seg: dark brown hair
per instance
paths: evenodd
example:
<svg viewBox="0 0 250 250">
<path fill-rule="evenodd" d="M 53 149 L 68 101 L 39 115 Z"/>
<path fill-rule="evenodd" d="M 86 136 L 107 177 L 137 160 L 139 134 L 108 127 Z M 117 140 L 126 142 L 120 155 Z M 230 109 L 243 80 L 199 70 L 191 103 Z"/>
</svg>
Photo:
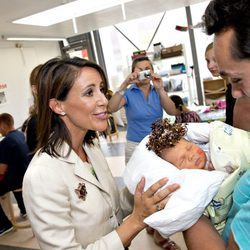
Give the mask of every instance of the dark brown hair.
<svg viewBox="0 0 250 250">
<path fill-rule="evenodd" d="M 8 113 L 3 113 L 1 114 L 0 115 L 0 123 L 4 123 L 5 124 L 9 127 L 13 127 L 14 125 L 14 120 L 12 116 Z"/>
<path fill-rule="evenodd" d="M 74 58 L 54 58 L 43 64 L 39 72 L 38 79 L 38 144 L 37 149 L 41 148 L 41 152 L 45 152 L 52 156 L 56 157 L 60 156 L 60 148 L 65 141 L 71 148 L 72 146 L 71 136 L 66 126 L 60 117 L 50 109 L 49 104 L 50 99 L 54 98 L 61 101 L 66 100 L 68 94 L 81 72 L 81 68 L 88 67 L 96 69 L 100 74 L 104 84 L 104 94 L 107 90 L 107 82 L 105 74 L 101 67 L 95 63 L 81 58 L 76 57 Z M 93 144 L 93 139 L 97 137 L 96 131 L 89 130 L 86 135 L 83 143 Z M 68 154 L 69 154 L 71 149 L 70 148 Z"/>
<path fill-rule="evenodd" d="M 177 109 L 181 111 L 183 111 L 184 102 L 183 101 L 181 97 L 177 95 L 171 95 L 170 98 L 174 103 L 176 108 Z"/>
<path fill-rule="evenodd" d="M 183 121 L 184 118 L 183 109 L 184 104 L 185 105 L 182 98 L 180 96 L 176 95 L 171 95 L 170 98 L 174 103 L 177 110 L 178 109 L 181 113 L 180 115 Z"/>
<path fill-rule="evenodd" d="M 202 18 L 206 33 L 209 35 L 215 34 L 216 35 L 229 29 L 233 30 L 235 34 L 231 40 L 231 54 L 234 59 L 250 59 L 250 0 L 213 0 L 209 2 L 209 3 Z"/>
</svg>

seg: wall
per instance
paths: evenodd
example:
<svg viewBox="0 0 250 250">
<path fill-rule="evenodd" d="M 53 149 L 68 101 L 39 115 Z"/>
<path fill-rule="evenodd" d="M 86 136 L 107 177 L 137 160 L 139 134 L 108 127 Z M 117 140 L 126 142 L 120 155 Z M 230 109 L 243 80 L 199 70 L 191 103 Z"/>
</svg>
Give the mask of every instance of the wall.
<svg viewBox="0 0 250 250">
<path fill-rule="evenodd" d="M 28 116 L 28 112 L 29 106 L 33 103 L 33 99 L 31 93 L 29 83 L 29 77 L 30 73 L 35 66 L 41 63 L 45 63 L 48 59 L 61 55 L 60 50 L 57 42 L 26 42 L 19 43 L 17 47 L 16 46 L 17 43 L 5 41 L 0 41 L 0 93 L 4 91 L 6 98 L 6 102 L 0 103 L 0 113 L 6 112 L 11 114 L 14 118 L 16 128 L 20 127 L 24 121 Z"/>
</svg>

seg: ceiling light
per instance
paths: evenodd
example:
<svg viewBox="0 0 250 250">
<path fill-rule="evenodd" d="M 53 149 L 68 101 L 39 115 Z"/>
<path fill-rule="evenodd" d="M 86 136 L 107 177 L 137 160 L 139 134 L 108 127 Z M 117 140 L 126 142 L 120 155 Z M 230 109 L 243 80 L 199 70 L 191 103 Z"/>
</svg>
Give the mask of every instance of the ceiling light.
<svg viewBox="0 0 250 250">
<path fill-rule="evenodd" d="M 72 17 L 77 17 L 85 15 L 99 11 L 116 6 L 122 4 L 133 1 L 134 0 L 76 0 L 76 1 L 65 4 L 36 14 L 13 21 L 13 23 L 17 24 L 21 24 L 41 26 L 48 26 L 68 20 L 72 20 Z"/>
<path fill-rule="evenodd" d="M 46 38 L 30 37 L 8 37 L 10 38 L 6 38 L 6 40 L 19 41 L 39 41 L 37 40 L 42 41 L 61 41 L 65 39 L 63 38 Z"/>
<path fill-rule="evenodd" d="M 75 17 L 73 17 L 72 20 L 73 27 L 74 33 L 76 33 L 77 35 L 78 31 Z"/>
<path fill-rule="evenodd" d="M 68 46 L 69 45 L 67 39 L 63 38 L 47 38 L 31 37 L 9 37 L 7 38 L 6 39 L 6 40 L 11 41 L 62 41 L 64 45 L 64 46 Z"/>
</svg>

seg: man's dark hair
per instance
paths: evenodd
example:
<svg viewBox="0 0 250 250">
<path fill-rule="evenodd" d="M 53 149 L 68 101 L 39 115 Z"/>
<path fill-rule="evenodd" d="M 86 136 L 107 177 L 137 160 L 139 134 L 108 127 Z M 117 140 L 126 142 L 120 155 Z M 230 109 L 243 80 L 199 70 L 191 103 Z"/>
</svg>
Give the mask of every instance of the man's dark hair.
<svg viewBox="0 0 250 250">
<path fill-rule="evenodd" d="M 1 114 L 0 115 L 0 123 L 4 123 L 5 124 L 9 127 L 15 126 L 14 125 L 14 120 L 12 116 L 8 113 L 3 113 Z"/>
<path fill-rule="evenodd" d="M 202 18 L 206 33 L 209 35 L 215 34 L 216 35 L 227 30 L 228 29 L 232 29 L 236 35 L 232 38 L 231 49 L 231 54 L 234 59 L 246 59 L 250 58 L 250 0 L 212 0 L 207 7 L 204 14 Z"/>
</svg>

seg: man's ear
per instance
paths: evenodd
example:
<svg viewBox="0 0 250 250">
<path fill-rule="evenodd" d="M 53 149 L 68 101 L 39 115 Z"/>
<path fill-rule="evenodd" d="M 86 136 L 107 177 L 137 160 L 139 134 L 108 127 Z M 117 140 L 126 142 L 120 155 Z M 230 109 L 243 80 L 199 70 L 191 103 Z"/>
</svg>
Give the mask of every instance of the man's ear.
<svg viewBox="0 0 250 250">
<path fill-rule="evenodd" d="M 65 115 L 65 112 L 63 110 L 62 103 L 56 99 L 54 98 L 53 98 L 49 100 L 49 106 L 52 111 L 57 114 L 61 115 Z"/>
</svg>

